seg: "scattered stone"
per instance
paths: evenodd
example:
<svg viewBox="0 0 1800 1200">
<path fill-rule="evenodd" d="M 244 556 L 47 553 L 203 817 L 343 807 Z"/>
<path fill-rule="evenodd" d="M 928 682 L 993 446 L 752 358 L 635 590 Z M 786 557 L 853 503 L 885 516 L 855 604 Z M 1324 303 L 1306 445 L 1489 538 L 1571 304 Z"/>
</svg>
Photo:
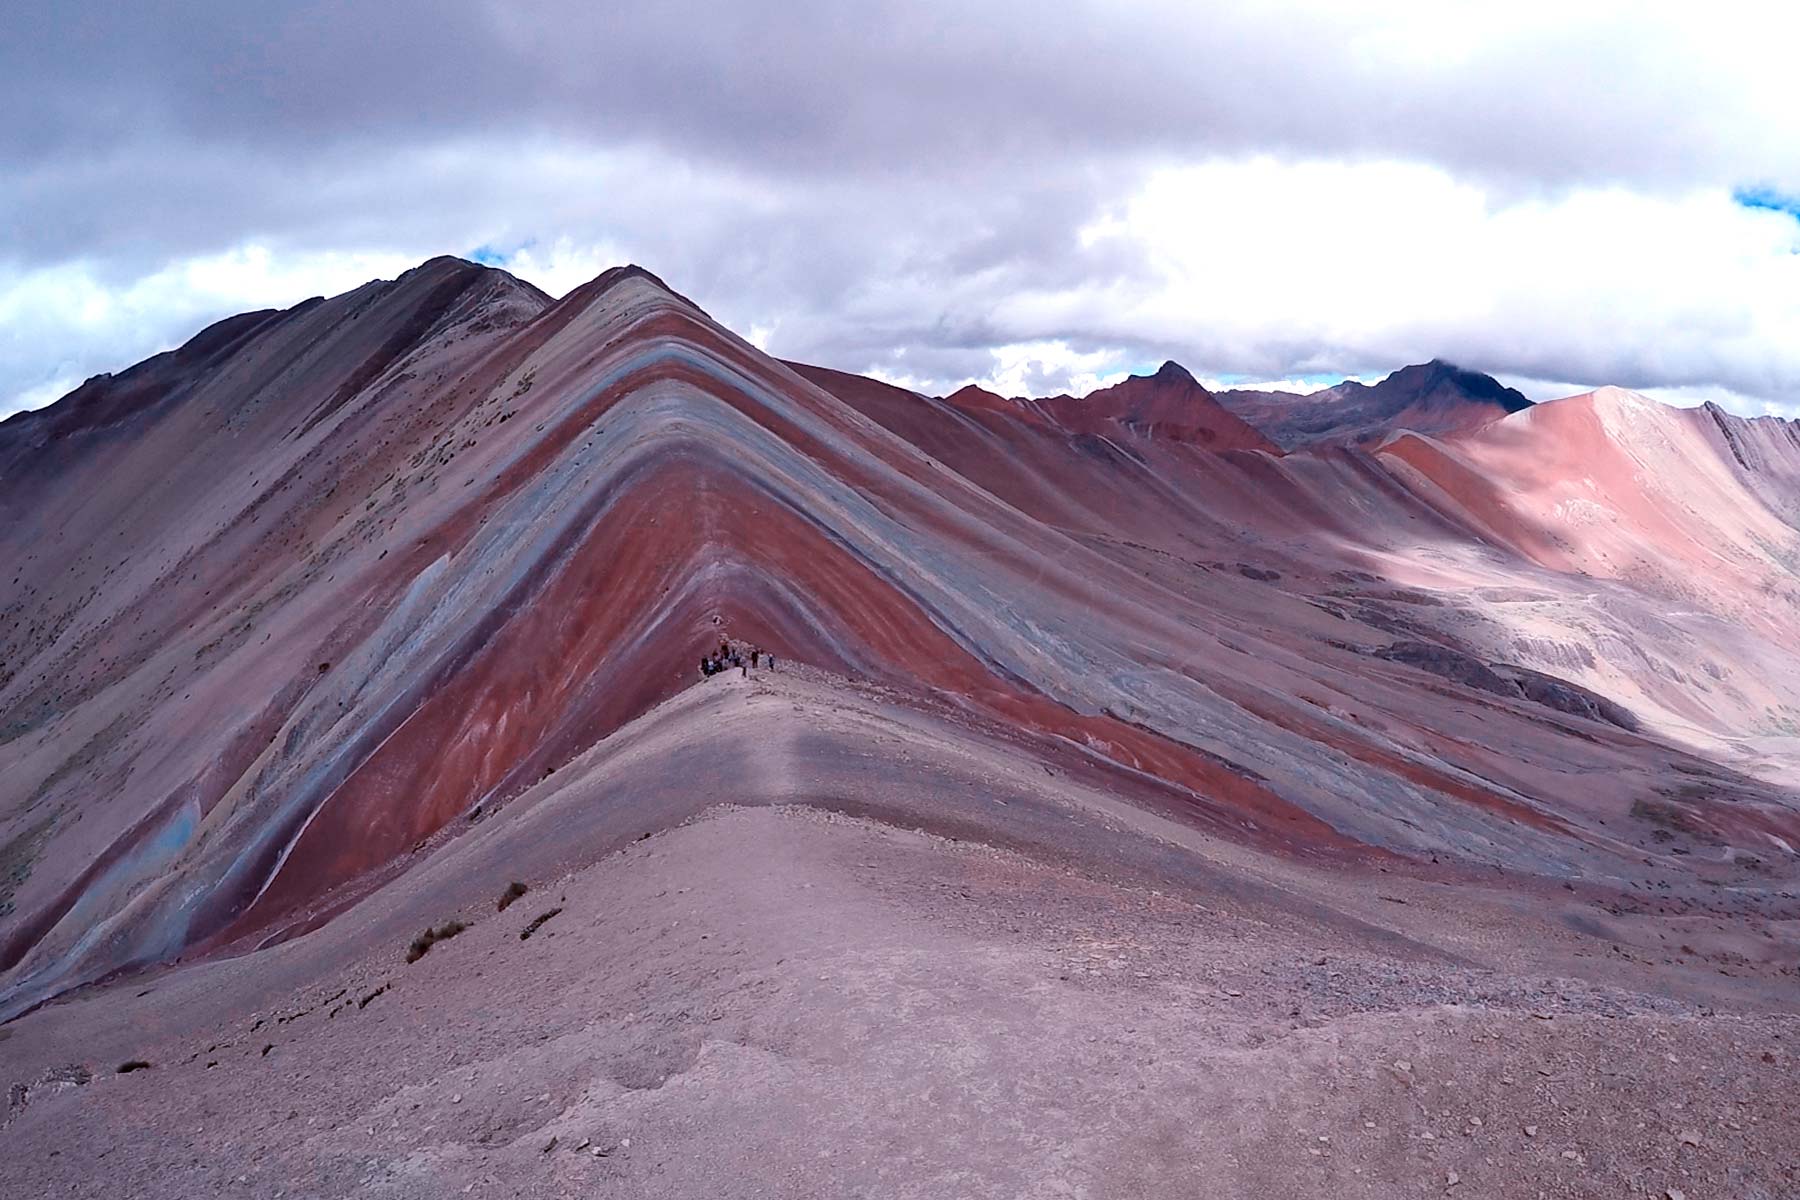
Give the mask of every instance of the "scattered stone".
<svg viewBox="0 0 1800 1200">
<path fill-rule="evenodd" d="M 1665 1190 L 1665 1196 L 1666 1200 L 1686 1200 L 1684 1192 L 1681 1189 L 1672 1188 Z"/>
<path fill-rule="evenodd" d="M 1396 1060 L 1393 1065 L 1395 1070 L 1405 1073 L 1410 1073 L 1412 1069 L 1412 1064 L 1407 1060 Z"/>
<path fill-rule="evenodd" d="M 463 1095 L 460 1093 L 455 1093 L 451 1098 L 451 1104 L 460 1104 L 463 1100 Z"/>
<path fill-rule="evenodd" d="M 1683 1145 L 1690 1147 L 1698 1147 L 1701 1143 L 1701 1136 L 1699 1132 L 1694 1130 L 1683 1130 L 1678 1137 L 1678 1141 Z"/>
<path fill-rule="evenodd" d="M 1538 1131 L 1538 1126 L 1534 1124 L 1529 1124 L 1524 1127 L 1524 1132 L 1527 1137 L 1535 1138 Z"/>
<path fill-rule="evenodd" d="M 543 1147 L 541 1152 L 547 1154 L 554 1150 L 559 1141 L 558 1137 L 553 1135 Z"/>
<path fill-rule="evenodd" d="M 1454 1169 L 1449 1169 L 1447 1173 L 1446 1188 L 1452 1188 L 1456 1187 L 1461 1183 L 1461 1178 L 1458 1172 Z"/>
</svg>

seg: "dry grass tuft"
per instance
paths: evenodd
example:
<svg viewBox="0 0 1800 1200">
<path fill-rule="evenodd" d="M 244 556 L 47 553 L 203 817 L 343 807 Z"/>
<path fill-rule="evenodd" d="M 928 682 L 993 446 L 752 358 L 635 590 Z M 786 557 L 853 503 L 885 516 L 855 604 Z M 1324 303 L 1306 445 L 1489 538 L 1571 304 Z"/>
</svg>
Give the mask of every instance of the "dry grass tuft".
<svg viewBox="0 0 1800 1200">
<path fill-rule="evenodd" d="M 406 957 L 407 964 L 414 963 L 427 954 L 436 943 L 454 937 L 468 928 L 467 924 L 458 920 L 451 920 L 433 928 L 429 928 L 415 938 L 409 946 Z"/>
<path fill-rule="evenodd" d="M 520 933 L 520 940 L 527 940 L 545 923 L 563 911 L 560 906 L 549 910 L 534 918 Z"/>
</svg>

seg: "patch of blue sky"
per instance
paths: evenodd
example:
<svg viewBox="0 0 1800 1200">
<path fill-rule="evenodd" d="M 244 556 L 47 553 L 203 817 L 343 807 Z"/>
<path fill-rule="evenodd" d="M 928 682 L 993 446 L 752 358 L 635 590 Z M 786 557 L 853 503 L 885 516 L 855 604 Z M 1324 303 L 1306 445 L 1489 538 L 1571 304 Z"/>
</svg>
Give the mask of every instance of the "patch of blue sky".
<svg viewBox="0 0 1800 1200">
<path fill-rule="evenodd" d="M 1759 185 L 1735 188 L 1732 194 L 1734 200 L 1740 207 L 1778 212 L 1800 219 L 1800 195 L 1786 193 L 1772 187 Z"/>
<path fill-rule="evenodd" d="M 468 260 L 489 267 L 504 268 L 519 254 L 535 245 L 536 239 L 527 239 L 509 247 L 489 242 L 485 242 L 468 251 L 465 256 Z"/>
</svg>

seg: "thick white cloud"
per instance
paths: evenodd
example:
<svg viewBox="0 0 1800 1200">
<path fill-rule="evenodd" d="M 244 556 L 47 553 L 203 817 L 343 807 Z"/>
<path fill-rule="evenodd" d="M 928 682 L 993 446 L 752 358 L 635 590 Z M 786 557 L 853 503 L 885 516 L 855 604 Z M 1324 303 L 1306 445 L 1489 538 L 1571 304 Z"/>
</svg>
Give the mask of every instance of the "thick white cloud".
<svg viewBox="0 0 1800 1200">
<path fill-rule="evenodd" d="M 16 390 L 12 404 L 0 391 L 0 417 L 14 409 L 35 407 L 54 401 L 92 374 L 122 367 L 174 345 L 218 317 L 255 309 L 288 306 L 310 297 L 345 291 L 373 277 L 391 276 L 416 264 L 418 260 L 391 253 L 320 252 L 277 255 L 261 245 L 248 245 L 219 254 L 186 259 L 132 280 L 108 280 L 93 264 L 78 261 L 0 277 L 0 378 Z"/>
<path fill-rule="evenodd" d="M 347 286 L 442 252 L 498 251 L 511 268 L 555 294 L 622 259 L 639 261 L 774 352 L 945 390 L 972 378 L 1009 390 L 1064 391 L 1175 356 L 1200 374 L 1278 378 L 1379 372 L 1434 355 L 1518 377 L 1621 383 L 1685 398 L 1715 395 L 1745 412 L 1800 403 L 1796 219 L 1734 204 L 1735 188 L 1800 194 L 1800 10 L 1787 3 L 1674 4 L 1658 0 L 1256 0 L 1198 6 L 1166 0 L 1040 5 L 873 0 L 851 20 L 822 0 L 765 6 L 705 1 L 653 6 L 400 0 L 377 6 L 149 0 L 126 9 L 74 0 L 14 14 L 0 56 L 0 413 L 178 342 L 211 318 Z"/>
<path fill-rule="evenodd" d="M 1498 196 L 1435 167 L 1412 164 L 1284 164 L 1265 159 L 1162 170 L 1087 236 L 1129 242 L 1155 261 L 1159 282 L 1123 306 L 1090 311 L 1085 321 L 1094 330 L 1186 347 L 1208 369 L 1261 374 L 1419 361 L 1436 355 L 1489 371 L 1562 379 L 1579 363 L 1587 380 L 1637 387 L 1705 387 L 1773 399 L 1800 395 L 1800 222 L 1783 213 L 1743 207 L 1721 188 L 1660 197 L 1614 188 L 1569 190 L 1554 196 Z M 1087 297 L 1071 294 L 1010 299 L 1001 310 L 1026 327 L 1087 304 Z"/>
</svg>

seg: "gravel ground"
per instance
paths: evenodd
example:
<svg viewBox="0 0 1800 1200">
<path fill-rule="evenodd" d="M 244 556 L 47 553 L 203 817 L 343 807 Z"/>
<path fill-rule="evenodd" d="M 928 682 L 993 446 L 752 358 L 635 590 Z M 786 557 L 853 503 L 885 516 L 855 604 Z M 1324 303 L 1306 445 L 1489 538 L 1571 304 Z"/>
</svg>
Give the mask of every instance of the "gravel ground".
<svg viewBox="0 0 1800 1200">
<path fill-rule="evenodd" d="M 1791 929 L 1771 921 L 1763 958 L 1665 960 L 1630 948 L 1733 915 L 1637 914 L 1629 943 L 1614 942 L 1606 896 L 1378 861 L 1300 862 L 1221 841 L 1083 780 L 1081 770 L 873 689 L 802 672 L 692 688 L 505 809 L 421 850 L 418 860 L 316 930 L 259 951 L 112 980 L 0 1027 L 0 1082 L 11 1086 L 0 1141 L 0 1196 L 1190 1197 L 1195 1196 L 1790 1197 L 1800 1195 Z M 455 919 L 468 926 L 406 962 L 414 935 Z M 515 878 L 530 889 L 500 912 L 496 901 Z M 695 762 L 697 729 L 716 750 Z"/>
</svg>

